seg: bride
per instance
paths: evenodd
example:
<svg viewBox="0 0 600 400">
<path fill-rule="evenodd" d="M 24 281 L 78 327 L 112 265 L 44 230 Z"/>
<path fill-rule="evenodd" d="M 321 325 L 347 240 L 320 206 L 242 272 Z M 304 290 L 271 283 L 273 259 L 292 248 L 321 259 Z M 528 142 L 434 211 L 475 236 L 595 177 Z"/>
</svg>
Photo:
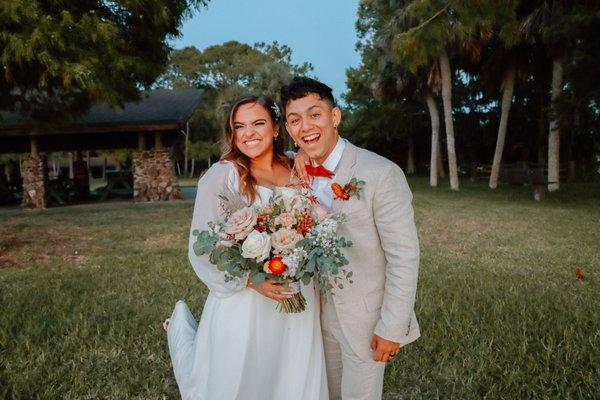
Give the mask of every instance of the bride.
<svg viewBox="0 0 600 400">
<path fill-rule="evenodd" d="M 198 324 L 183 301 L 178 301 L 167 326 L 168 343 L 175 377 L 183 400 L 326 400 L 328 396 L 320 323 L 319 301 L 313 284 L 301 288 L 307 302 L 305 311 L 293 314 L 281 313 L 276 310 L 276 302 L 291 297 L 291 292 L 270 279 L 257 286 L 247 279 L 236 278 L 225 282 L 223 273 L 208 261 L 208 256 L 196 256 L 192 249 L 196 237 L 190 234 L 189 258 L 195 272 L 210 290 Z M 208 221 L 216 221 L 219 217 L 219 196 L 227 189 L 242 194 L 249 204 L 258 205 L 268 201 L 273 187 L 290 185 L 291 163 L 284 153 L 284 140 L 278 139 L 281 114 L 274 101 L 264 95 L 243 97 L 232 105 L 225 125 L 222 139 L 223 153 L 220 162 L 212 166 L 199 181 L 191 229 L 208 230 Z"/>
</svg>

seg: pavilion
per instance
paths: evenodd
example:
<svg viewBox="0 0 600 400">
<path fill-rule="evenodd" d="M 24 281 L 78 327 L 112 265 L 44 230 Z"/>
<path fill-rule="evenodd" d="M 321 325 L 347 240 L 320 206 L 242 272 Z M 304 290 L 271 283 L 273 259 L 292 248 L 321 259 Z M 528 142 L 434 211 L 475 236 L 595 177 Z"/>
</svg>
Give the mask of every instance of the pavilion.
<svg viewBox="0 0 600 400">
<path fill-rule="evenodd" d="M 0 153 L 30 153 L 22 162 L 23 192 L 23 204 L 45 209 L 50 203 L 46 153 L 57 151 L 76 151 L 77 159 L 73 164 L 75 186 L 89 191 L 88 168 L 80 153 L 85 150 L 133 149 L 133 192 L 134 202 L 180 199 L 181 195 L 172 160 L 171 148 L 177 137 L 185 131 L 188 120 L 201 101 L 203 90 L 193 89 L 159 89 L 142 93 L 140 101 L 125 103 L 122 109 L 115 109 L 103 104 L 93 106 L 86 114 L 63 124 L 41 125 L 27 118 L 14 113 L 2 112 L 0 123 Z"/>
</svg>

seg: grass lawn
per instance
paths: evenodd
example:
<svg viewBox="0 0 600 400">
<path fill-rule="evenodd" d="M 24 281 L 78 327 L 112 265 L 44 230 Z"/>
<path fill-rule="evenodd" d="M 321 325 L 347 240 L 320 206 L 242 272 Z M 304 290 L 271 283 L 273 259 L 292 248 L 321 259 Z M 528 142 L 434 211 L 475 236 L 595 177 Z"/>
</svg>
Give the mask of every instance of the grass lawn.
<svg viewBox="0 0 600 400">
<path fill-rule="evenodd" d="M 542 203 L 533 202 L 530 190 L 502 188 L 492 193 L 483 185 L 464 181 L 458 194 L 444 188 L 428 189 L 426 179 L 411 179 L 422 251 L 421 271 L 416 309 L 424 336 L 403 350 L 386 370 L 384 399 L 494 399 L 599 398 L 600 384 L 600 186 L 565 186 L 561 193 L 548 195 Z M 67 207 L 38 211 L 0 210 L 0 399 L 177 399 L 178 393 L 170 366 L 165 334 L 161 325 L 178 299 L 184 298 L 198 316 L 207 292 L 188 265 L 185 248 L 193 204 L 187 201 L 156 204 L 113 203 Z M 585 280 L 576 280 L 576 267 L 583 269 Z"/>
</svg>

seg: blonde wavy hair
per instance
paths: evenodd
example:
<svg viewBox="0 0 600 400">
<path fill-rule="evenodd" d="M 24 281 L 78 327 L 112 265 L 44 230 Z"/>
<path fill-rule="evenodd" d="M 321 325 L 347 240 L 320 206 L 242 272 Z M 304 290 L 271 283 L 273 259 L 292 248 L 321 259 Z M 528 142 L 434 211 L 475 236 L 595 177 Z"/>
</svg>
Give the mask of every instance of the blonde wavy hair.
<svg viewBox="0 0 600 400">
<path fill-rule="evenodd" d="M 288 168 L 291 166 L 291 160 L 285 155 L 285 144 L 281 134 L 282 130 L 282 122 L 281 113 L 276 103 L 270 98 L 262 94 L 245 96 L 235 101 L 230 108 L 227 119 L 225 122 L 221 140 L 221 161 L 231 161 L 237 169 L 240 180 L 240 191 L 250 202 L 254 202 L 257 196 L 257 184 L 256 179 L 252 176 L 250 168 L 250 159 L 238 149 L 235 143 L 235 130 L 233 124 L 235 114 L 240 106 L 247 104 L 258 104 L 268 111 L 274 127 L 279 126 L 279 140 L 273 141 L 273 157 L 274 161 Z"/>
</svg>

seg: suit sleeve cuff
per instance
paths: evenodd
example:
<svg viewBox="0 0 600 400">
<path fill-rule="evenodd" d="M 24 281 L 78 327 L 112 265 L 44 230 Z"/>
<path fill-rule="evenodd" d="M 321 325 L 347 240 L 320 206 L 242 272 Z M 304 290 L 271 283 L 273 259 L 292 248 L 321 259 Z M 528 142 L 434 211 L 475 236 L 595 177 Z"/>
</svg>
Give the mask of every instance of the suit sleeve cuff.
<svg viewBox="0 0 600 400">
<path fill-rule="evenodd" d="M 419 330 L 409 330 L 410 329 L 402 330 L 397 330 L 393 331 L 389 329 L 388 330 L 382 320 L 379 320 L 373 333 L 384 339 L 398 343 L 402 346 L 404 346 L 418 339 L 420 336 Z M 408 334 L 402 334 L 408 331 Z"/>
</svg>

